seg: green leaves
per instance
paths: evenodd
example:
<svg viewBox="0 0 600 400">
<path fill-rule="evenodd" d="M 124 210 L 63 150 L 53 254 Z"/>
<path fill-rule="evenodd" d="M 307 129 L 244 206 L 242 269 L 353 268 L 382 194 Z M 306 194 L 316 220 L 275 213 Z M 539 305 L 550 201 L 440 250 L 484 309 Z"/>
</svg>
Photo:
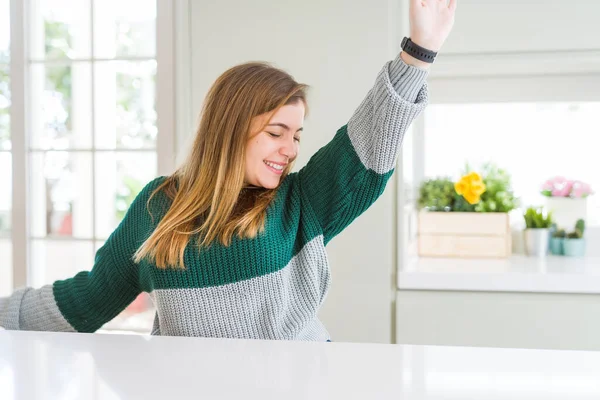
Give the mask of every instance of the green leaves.
<svg viewBox="0 0 600 400">
<path fill-rule="evenodd" d="M 524 214 L 525 223 L 527 228 L 530 229 L 551 228 L 552 224 L 552 212 L 547 212 L 545 213 L 543 207 L 529 207 Z"/>
<path fill-rule="evenodd" d="M 481 201 L 474 205 L 469 204 L 464 198 L 456 193 L 454 186 L 454 182 L 448 177 L 441 177 L 424 181 L 420 188 L 420 196 L 418 202 L 419 209 L 425 208 L 431 211 L 481 212 L 509 212 L 518 207 L 519 203 L 512 190 L 511 179 L 509 173 L 490 162 L 483 165 L 480 174 L 486 187 L 485 191 L 481 196 Z M 465 175 L 470 172 L 475 171 L 470 165 L 466 164 L 462 174 Z"/>
<path fill-rule="evenodd" d="M 518 200 L 512 191 L 511 182 L 511 178 L 507 171 L 503 170 L 492 163 L 487 163 L 483 166 L 481 175 L 486 186 L 486 191 L 481 195 L 481 200 L 475 207 L 475 212 L 508 212 L 514 209 L 518 206 Z"/>
<path fill-rule="evenodd" d="M 454 200 L 457 195 L 454 188 L 454 183 L 448 178 L 434 178 L 421 183 L 418 204 L 419 209 L 425 208 L 431 211 L 452 211 Z"/>
</svg>

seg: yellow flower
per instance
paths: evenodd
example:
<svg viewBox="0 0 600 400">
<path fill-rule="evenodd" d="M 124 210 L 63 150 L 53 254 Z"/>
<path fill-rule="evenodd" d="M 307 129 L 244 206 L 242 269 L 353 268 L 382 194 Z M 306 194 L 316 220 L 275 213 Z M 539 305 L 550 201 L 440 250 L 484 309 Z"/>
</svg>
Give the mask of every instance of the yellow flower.
<svg viewBox="0 0 600 400">
<path fill-rule="evenodd" d="M 459 181 L 455 183 L 455 190 L 457 194 L 462 195 L 469 204 L 476 204 L 480 201 L 481 195 L 485 192 L 486 188 L 480 175 L 476 172 L 472 172 L 462 177 Z"/>
</svg>

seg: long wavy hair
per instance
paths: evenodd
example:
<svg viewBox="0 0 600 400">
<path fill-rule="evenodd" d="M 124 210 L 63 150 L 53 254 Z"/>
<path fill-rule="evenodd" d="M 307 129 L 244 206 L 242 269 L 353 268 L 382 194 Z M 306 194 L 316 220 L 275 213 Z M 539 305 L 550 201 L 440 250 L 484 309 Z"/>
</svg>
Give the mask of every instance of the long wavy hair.
<svg viewBox="0 0 600 400">
<path fill-rule="evenodd" d="M 276 189 L 245 188 L 245 151 L 248 140 L 263 130 L 274 113 L 282 106 L 302 102 L 306 106 L 306 85 L 296 82 L 289 74 L 266 63 L 252 62 L 230 68 L 217 79 L 206 96 L 194 142 L 188 157 L 178 169 L 153 191 L 147 203 L 148 212 L 152 198 L 162 191 L 170 201 L 170 207 L 147 240 L 139 247 L 134 256 L 134 261 L 139 262 L 144 259 L 151 261 L 159 268 L 184 268 L 184 251 L 193 238 L 200 250 L 217 240 L 226 247 L 230 245 L 234 234 L 241 238 L 253 238 L 264 229 L 267 208 L 275 197 Z M 270 113 L 259 131 L 251 132 L 252 121 L 255 117 Z M 281 177 L 281 182 L 287 176 L 293 167 L 290 162 L 286 167 Z"/>
</svg>

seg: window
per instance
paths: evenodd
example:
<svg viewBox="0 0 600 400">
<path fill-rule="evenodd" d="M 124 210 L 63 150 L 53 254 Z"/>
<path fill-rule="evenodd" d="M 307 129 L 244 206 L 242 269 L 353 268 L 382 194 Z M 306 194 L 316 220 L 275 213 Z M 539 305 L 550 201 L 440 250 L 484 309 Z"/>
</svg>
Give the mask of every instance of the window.
<svg viewBox="0 0 600 400">
<path fill-rule="evenodd" d="M 539 192 L 542 184 L 551 176 L 564 176 L 590 183 L 595 190 L 600 190 L 600 178 L 595 167 L 597 163 L 596 148 L 591 143 L 600 124 L 600 102 L 511 102 L 505 103 L 447 104 L 433 104 L 425 111 L 424 156 L 425 177 L 448 176 L 455 178 L 464 170 L 466 162 L 474 168 L 490 161 L 507 170 L 512 176 L 513 189 L 524 207 L 544 204 L 544 198 Z M 600 225 L 600 196 L 591 196 L 588 201 L 588 224 Z"/>
<path fill-rule="evenodd" d="M 172 158 L 171 149 L 158 149 L 157 103 L 156 99 L 157 73 L 157 0 L 27 0 L 27 7 L 12 1 L 13 5 L 25 12 L 22 32 L 26 40 L 26 54 L 22 61 L 26 84 L 22 86 L 26 111 L 24 116 L 27 181 L 26 196 L 26 220 L 13 222 L 27 224 L 27 236 L 19 239 L 23 246 L 15 246 L 28 264 L 27 285 L 37 287 L 74 276 L 78 272 L 92 269 L 95 254 L 122 219 L 133 200 L 145 184 L 157 176 L 157 160 Z M 9 100 L 8 89 L 8 32 L 4 18 L 9 15 L 10 0 L 0 0 L 0 172 L 3 182 L 11 182 L 11 146 L 8 121 Z M 13 291 L 10 274 L 24 266 L 16 264 L 11 271 L 10 235 L 11 193 L 0 193 L 0 297 Z M 149 296 L 143 294 L 122 314 L 106 327 L 150 332 L 154 312 Z M 159 134 L 173 136 L 175 131 L 166 131 Z M 26 185 L 15 181 L 14 185 Z"/>
<path fill-rule="evenodd" d="M 0 180 L 5 189 L 0 192 L 0 297 L 8 295 L 12 290 L 12 253 L 11 230 L 12 178 L 12 168 L 10 122 L 10 14 L 10 0 L 0 0 Z"/>
</svg>

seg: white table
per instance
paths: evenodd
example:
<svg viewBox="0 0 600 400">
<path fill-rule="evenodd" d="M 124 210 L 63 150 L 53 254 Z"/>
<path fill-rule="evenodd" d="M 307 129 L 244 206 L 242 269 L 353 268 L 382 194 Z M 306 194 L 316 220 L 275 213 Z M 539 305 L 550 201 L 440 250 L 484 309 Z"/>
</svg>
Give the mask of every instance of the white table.
<svg viewBox="0 0 600 400">
<path fill-rule="evenodd" d="M 581 352 L 367 344 L 279 342 L 93 334 L 72 334 L 0 331 L 0 400 L 81 399 L 286 399 L 344 399 L 463 400 L 478 399 L 579 400 L 600 398 L 600 352 Z"/>
</svg>

